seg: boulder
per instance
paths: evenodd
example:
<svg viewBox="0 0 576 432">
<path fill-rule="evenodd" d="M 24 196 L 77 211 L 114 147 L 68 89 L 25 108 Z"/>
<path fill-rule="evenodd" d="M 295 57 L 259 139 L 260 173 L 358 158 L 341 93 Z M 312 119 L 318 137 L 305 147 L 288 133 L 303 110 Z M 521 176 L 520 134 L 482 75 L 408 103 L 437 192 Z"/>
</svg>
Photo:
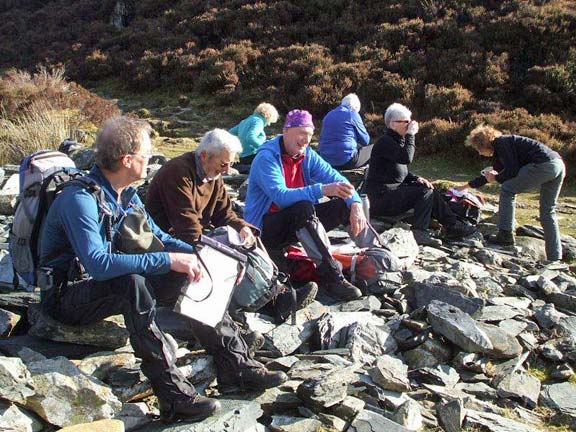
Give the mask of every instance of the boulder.
<svg viewBox="0 0 576 432">
<path fill-rule="evenodd" d="M 384 389 L 401 392 L 410 391 L 411 387 L 408 377 L 408 368 L 401 359 L 386 355 L 384 355 L 377 358 L 376 365 L 368 371 L 373 380 Z"/>
<path fill-rule="evenodd" d="M 348 432 L 371 432 L 375 431 L 398 432 L 409 432 L 411 430 L 373 411 L 370 411 L 365 409 L 357 416 L 349 427 Z"/>
<path fill-rule="evenodd" d="M 42 312 L 39 305 L 33 305 L 28 310 L 28 316 L 31 326 L 29 334 L 35 336 L 56 341 L 73 343 L 115 349 L 126 345 L 128 341 L 128 332 L 125 326 L 123 317 L 120 315 L 111 316 L 103 320 L 93 324 L 84 326 L 72 326 L 60 323 Z"/>
<path fill-rule="evenodd" d="M 0 401 L 0 430 L 8 432 L 41 432 L 44 428 L 42 422 L 33 415 L 18 407 L 17 405 Z"/>
<path fill-rule="evenodd" d="M 467 314 L 463 312 L 458 308 L 442 302 L 434 301 L 427 307 L 428 319 L 436 333 L 437 332 L 467 352 L 480 352 L 493 349 L 492 344 L 486 333 L 481 330 L 473 319 Z"/>
</svg>

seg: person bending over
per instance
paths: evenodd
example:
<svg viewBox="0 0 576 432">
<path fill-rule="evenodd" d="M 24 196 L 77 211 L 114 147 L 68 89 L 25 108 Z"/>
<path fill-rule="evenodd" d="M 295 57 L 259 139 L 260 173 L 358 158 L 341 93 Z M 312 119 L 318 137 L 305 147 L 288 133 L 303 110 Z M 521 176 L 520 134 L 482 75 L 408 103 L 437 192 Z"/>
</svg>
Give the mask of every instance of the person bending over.
<svg viewBox="0 0 576 432">
<path fill-rule="evenodd" d="M 546 253 L 548 261 L 562 260 L 561 239 L 555 210 L 557 201 L 565 175 L 565 165 L 560 155 L 539 141 L 518 135 L 503 135 L 499 130 L 487 125 L 478 125 L 469 135 L 466 140 L 466 145 L 472 147 L 482 156 L 493 158 L 493 169 L 463 185 L 456 186 L 457 190 L 464 191 L 469 187 L 478 188 L 488 183 L 499 182 L 501 186 L 499 205 L 498 233 L 488 238 L 490 242 L 503 245 L 513 245 L 515 242 L 513 234 L 515 215 L 515 200 L 518 193 L 540 188 L 540 203 L 539 207 L 540 221 L 544 231 Z"/>
</svg>

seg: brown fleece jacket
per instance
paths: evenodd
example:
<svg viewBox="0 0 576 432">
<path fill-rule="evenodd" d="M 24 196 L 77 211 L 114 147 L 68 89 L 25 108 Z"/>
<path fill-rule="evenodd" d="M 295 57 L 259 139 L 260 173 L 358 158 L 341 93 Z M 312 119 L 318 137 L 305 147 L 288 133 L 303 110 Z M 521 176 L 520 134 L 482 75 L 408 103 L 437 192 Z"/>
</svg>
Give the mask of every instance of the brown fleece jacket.
<svg viewBox="0 0 576 432">
<path fill-rule="evenodd" d="M 221 176 L 214 180 L 204 183 L 197 173 L 195 155 L 193 151 L 184 154 L 169 161 L 157 172 L 148 188 L 146 199 L 146 209 L 161 229 L 179 239 L 191 244 L 198 239 L 203 229 L 229 225 L 238 231 L 245 226 L 252 228 L 254 232 L 258 232 L 257 228 L 238 217 L 232 209 L 231 201 L 227 193 Z"/>
</svg>

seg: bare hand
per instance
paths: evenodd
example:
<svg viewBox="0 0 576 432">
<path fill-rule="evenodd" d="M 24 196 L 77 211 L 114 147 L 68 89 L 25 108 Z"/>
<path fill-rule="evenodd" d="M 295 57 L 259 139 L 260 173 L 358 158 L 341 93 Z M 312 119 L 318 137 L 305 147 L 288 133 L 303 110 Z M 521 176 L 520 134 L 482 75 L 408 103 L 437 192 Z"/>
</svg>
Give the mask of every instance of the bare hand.
<svg viewBox="0 0 576 432">
<path fill-rule="evenodd" d="M 322 191 L 324 196 L 336 197 L 344 199 L 351 198 L 353 194 L 355 189 L 350 183 L 346 182 L 337 182 L 333 183 L 327 184 L 322 185 Z"/>
<path fill-rule="evenodd" d="M 466 191 L 469 187 L 470 186 L 466 183 L 467 184 L 457 185 L 452 187 L 452 189 L 462 192 Z"/>
<path fill-rule="evenodd" d="M 434 187 L 431 182 L 426 179 L 422 177 L 418 177 L 416 181 L 418 183 L 422 184 L 428 188 L 429 189 L 434 189 Z"/>
<path fill-rule="evenodd" d="M 484 174 L 484 175 L 486 179 L 489 183 L 492 183 L 496 181 L 496 177 L 498 174 L 498 172 L 494 170 L 493 170 Z"/>
<path fill-rule="evenodd" d="M 407 130 L 407 134 L 414 135 L 415 135 L 418 133 L 419 129 L 419 123 L 414 120 L 412 120 L 408 125 Z"/>
<path fill-rule="evenodd" d="M 198 282 L 202 275 L 202 270 L 198 262 L 198 260 L 195 254 L 170 252 L 169 254 L 170 260 L 170 269 L 177 272 L 186 274 L 189 281 Z"/>
<path fill-rule="evenodd" d="M 256 242 L 256 238 L 253 233 L 251 229 L 248 227 L 243 227 L 240 231 L 240 237 L 243 243 L 243 246 L 247 248 L 251 248 L 255 243 Z"/>
<path fill-rule="evenodd" d="M 359 235 L 367 226 L 368 222 L 365 215 L 361 204 L 356 202 L 351 204 L 350 211 L 350 220 L 349 218 L 352 234 L 355 236 Z"/>
</svg>

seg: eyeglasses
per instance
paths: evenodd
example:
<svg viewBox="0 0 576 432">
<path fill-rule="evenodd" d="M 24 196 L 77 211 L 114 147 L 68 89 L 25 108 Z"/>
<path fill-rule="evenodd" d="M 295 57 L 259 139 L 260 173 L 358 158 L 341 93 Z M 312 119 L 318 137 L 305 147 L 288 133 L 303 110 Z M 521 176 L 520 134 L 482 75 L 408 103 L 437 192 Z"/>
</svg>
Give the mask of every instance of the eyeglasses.
<svg viewBox="0 0 576 432">
<path fill-rule="evenodd" d="M 395 120 L 394 122 L 406 124 L 410 123 L 410 120 Z"/>
<path fill-rule="evenodd" d="M 137 156 L 141 157 L 141 158 L 149 160 L 153 155 L 152 153 L 129 153 L 130 155 Z"/>
<path fill-rule="evenodd" d="M 234 161 L 229 161 L 231 162 L 220 162 L 220 166 L 223 170 L 223 168 L 232 167 L 234 163 Z"/>
</svg>

